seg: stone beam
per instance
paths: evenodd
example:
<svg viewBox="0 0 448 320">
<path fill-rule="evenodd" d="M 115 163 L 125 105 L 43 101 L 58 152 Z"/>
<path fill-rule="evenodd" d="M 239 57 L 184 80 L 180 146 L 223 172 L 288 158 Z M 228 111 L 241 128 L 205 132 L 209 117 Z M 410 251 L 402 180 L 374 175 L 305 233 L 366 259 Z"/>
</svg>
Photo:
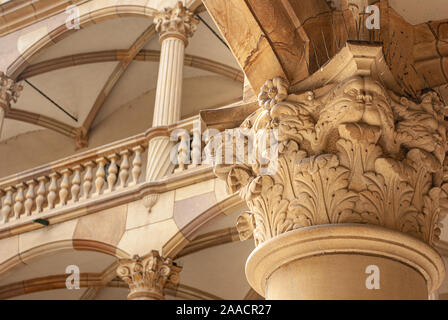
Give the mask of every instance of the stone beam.
<svg viewBox="0 0 448 320">
<path fill-rule="evenodd" d="M 267 78 L 278 77 L 288 78 L 287 74 L 267 35 L 259 23 L 255 13 L 251 9 L 250 4 L 243 0 L 230 0 L 226 1 L 218 0 L 203 0 L 205 6 L 229 45 L 236 59 L 245 73 L 252 87 L 257 92 Z M 289 27 L 288 32 L 291 32 Z"/>
</svg>

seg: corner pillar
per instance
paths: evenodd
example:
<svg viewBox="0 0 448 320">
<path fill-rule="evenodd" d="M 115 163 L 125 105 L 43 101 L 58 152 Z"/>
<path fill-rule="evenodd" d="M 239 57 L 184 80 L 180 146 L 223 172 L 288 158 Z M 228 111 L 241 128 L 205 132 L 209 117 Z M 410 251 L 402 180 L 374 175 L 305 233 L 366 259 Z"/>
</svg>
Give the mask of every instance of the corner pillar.
<svg viewBox="0 0 448 320">
<path fill-rule="evenodd" d="M 238 217 L 237 226 L 241 239 L 254 238 L 256 247 L 246 262 L 246 276 L 253 289 L 268 299 L 426 299 L 438 289 L 445 276 L 445 267 L 440 255 L 432 248 L 440 234 L 441 222 L 448 211 L 448 163 L 446 152 L 448 122 L 444 119 L 448 111 L 439 95 L 433 91 L 422 93 L 415 101 L 401 94 L 381 56 L 381 47 L 349 44 L 319 72 L 292 90 L 285 79 L 277 78 L 266 81 L 258 97 L 260 108 L 241 124 L 244 136 L 253 135 L 255 159 L 235 157 L 230 164 L 224 152 L 222 161 L 214 163 L 215 173 L 227 183 L 229 193 L 239 192 L 250 210 Z M 224 134 L 211 149 L 232 150 L 234 146 L 226 146 Z M 249 144 L 243 141 L 234 142 L 230 144 L 244 145 L 247 151 Z M 260 141 L 264 137 L 274 136 L 276 140 Z"/>
</svg>

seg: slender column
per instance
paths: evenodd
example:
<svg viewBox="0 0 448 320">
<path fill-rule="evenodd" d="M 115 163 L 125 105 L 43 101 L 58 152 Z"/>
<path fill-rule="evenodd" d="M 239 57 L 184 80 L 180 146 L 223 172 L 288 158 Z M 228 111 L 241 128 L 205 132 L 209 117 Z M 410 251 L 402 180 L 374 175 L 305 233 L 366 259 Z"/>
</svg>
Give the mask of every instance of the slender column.
<svg viewBox="0 0 448 320">
<path fill-rule="evenodd" d="M 179 281 L 179 272 L 181 271 L 181 267 L 176 266 L 171 259 L 167 258 L 167 259 L 162 258 L 157 251 L 152 251 L 150 254 L 144 257 L 135 256 L 131 259 L 124 259 L 120 260 L 120 265 L 117 270 L 117 274 L 129 285 L 130 291 L 128 298 L 130 300 L 164 300 L 164 289 L 167 287 L 174 287 L 178 285 Z"/>
<path fill-rule="evenodd" d="M 239 193 L 245 200 L 249 209 L 238 218 L 237 227 L 242 239 L 254 238 L 256 247 L 246 262 L 246 274 L 249 284 L 261 295 L 269 299 L 426 299 L 437 290 L 445 276 L 445 266 L 440 256 L 432 247 L 440 234 L 441 222 L 448 211 L 448 159 L 446 155 L 447 133 L 446 108 L 440 96 L 434 91 L 423 93 L 415 102 L 393 91 L 394 83 L 380 81 L 375 71 L 386 79 L 392 74 L 379 56 L 382 48 L 358 45 L 347 48 L 322 70 L 306 80 L 308 85 L 290 99 L 287 81 L 277 78 L 266 81 L 258 97 L 260 108 L 243 122 L 242 129 L 258 138 L 264 132 L 277 137 L 277 141 L 256 141 L 257 161 L 239 164 L 233 154 L 233 163 L 216 164 L 215 171 L 220 178 L 225 180 L 230 191 Z M 336 75 L 341 77 L 331 84 L 319 89 L 322 79 L 336 79 Z M 230 146 L 213 145 L 227 152 Z M 222 138 L 213 140 L 223 143 L 226 134 L 222 132 Z M 343 69 L 348 65 L 354 66 L 352 70 Z"/>
<path fill-rule="evenodd" d="M 180 120 L 181 114 L 182 83 L 183 79 L 184 55 L 185 48 L 188 44 L 188 38 L 193 36 L 199 22 L 189 10 L 183 6 L 182 2 L 178 2 L 174 8 L 166 8 L 155 17 L 156 31 L 159 32 L 161 45 L 161 56 L 159 68 L 157 88 L 153 121 L 153 127 L 168 125 L 172 124 Z M 174 144 L 168 137 L 159 137 L 150 142 L 148 150 L 148 156 L 147 181 L 154 181 L 164 176 L 171 170 L 173 166 L 170 160 L 170 152 Z"/>
</svg>

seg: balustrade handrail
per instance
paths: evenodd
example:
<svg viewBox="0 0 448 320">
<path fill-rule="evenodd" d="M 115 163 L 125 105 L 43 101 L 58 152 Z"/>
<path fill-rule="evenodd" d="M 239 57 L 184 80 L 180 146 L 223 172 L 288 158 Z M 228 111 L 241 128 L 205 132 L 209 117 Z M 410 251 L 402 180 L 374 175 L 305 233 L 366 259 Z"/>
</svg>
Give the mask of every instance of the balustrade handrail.
<svg viewBox="0 0 448 320">
<path fill-rule="evenodd" d="M 0 179 L 0 197 L 1 195 L 1 190 L 5 190 L 9 187 L 14 187 L 19 184 L 44 176 L 48 176 L 53 173 L 57 172 L 59 173 L 66 169 L 70 169 L 78 165 L 82 165 L 90 161 L 116 153 L 139 146 L 146 147 L 151 139 L 162 136 L 170 136 L 171 132 L 176 129 L 182 129 L 191 130 L 193 127 L 193 122 L 199 120 L 201 116 L 197 115 L 168 126 L 162 126 L 151 128 L 142 133 L 117 141 L 81 152 L 81 153 L 70 156 L 30 169 L 1 178 Z"/>
</svg>

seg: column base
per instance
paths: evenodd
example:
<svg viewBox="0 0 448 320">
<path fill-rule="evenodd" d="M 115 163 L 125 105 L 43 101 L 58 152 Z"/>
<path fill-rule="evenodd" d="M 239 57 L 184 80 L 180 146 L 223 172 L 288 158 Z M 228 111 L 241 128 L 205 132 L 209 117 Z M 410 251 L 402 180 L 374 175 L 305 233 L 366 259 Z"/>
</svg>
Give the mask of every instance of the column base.
<svg viewBox="0 0 448 320">
<path fill-rule="evenodd" d="M 269 299 L 299 300 L 304 299 L 342 299 L 346 300 L 357 299 L 426 299 L 439 287 L 445 276 L 445 269 L 443 261 L 438 253 L 427 244 L 406 234 L 375 226 L 356 224 L 343 224 L 339 225 L 322 225 L 299 229 L 281 235 L 262 244 L 252 252 L 246 264 L 246 275 L 250 285 L 261 295 Z M 371 283 L 371 269 L 366 273 L 368 266 L 377 266 L 379 273 L 379 288 L 373 288 L 365 282 Z"/>
<path fill-rule="evenodd" d="M 128 296 L 128 300 L 164 300 L 164 298 L 163 294 L 158 293 L 158 292 L 143 290 L 139 291 L 135 291 L 129 294 Z"/>
</svg>

